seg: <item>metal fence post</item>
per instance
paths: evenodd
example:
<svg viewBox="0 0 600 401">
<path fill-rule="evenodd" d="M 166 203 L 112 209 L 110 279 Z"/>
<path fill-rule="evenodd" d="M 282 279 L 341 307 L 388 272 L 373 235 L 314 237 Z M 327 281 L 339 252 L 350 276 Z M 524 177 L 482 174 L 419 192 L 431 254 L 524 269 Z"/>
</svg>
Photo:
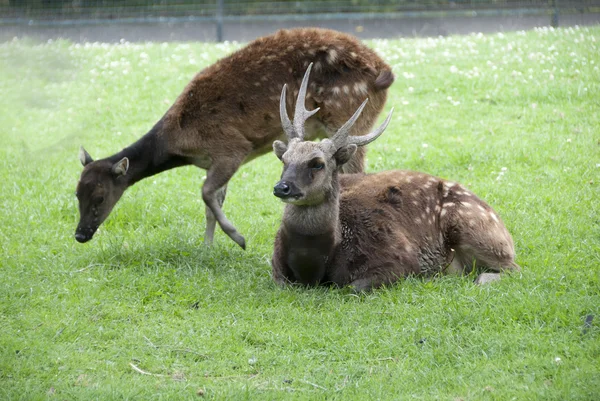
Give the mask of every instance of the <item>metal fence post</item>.
<svg viewBox="0 0 600 401">
<path fill-rule="evenodd" d="M 559 25 L 559 0 L 554 0 L 553 3 L 554 3 L 554 7 L 551 22 L 551 26 L 555 28 L 557 28 Z"/>
<path fill-rule="evenodd" d="M 224 4 L 224 0 L 217 0 L 216 19 L 216 33 L 218 43 L 223 41 L 223 18 Z"/>
</svg>

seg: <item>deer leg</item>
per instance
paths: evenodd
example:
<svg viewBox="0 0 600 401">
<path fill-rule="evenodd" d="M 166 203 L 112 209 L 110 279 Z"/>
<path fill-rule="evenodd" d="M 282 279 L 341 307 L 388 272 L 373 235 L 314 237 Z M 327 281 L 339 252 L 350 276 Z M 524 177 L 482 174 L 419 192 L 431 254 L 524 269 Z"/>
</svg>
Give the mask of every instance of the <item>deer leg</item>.
<svg viewBox="0 0 600 401">
<path fill-rule="evenodd" d="M 245 239 L 235 228 L 231 222 L 227 218 L 222 210 L 219 198 L 219 193 L 236 171 L 240 165 L 243 158 L 237 159 L 230 158 L 225 160 L 221 159 L 215 161 L 207 171 L 207 177 L 202 189 L 202 193 L 203 199 L 207 207 L 211 211 L 214 218 L 219 224 L 222 230 L 235 242 L 245 250 Z M 207 219 L 207 230 L 208 232 L 210 222 Z M 224 192 L 221 199 L 224 200 Z"/>
<path fill-rule="evenodd" d="M 511 244 L 501 241 L 494 244 L 482 244 L 481 239 L 471 238 L 465 238 L 460 245 L 456 247 L 456 253 L 451 265 L 451 271 L 458 272 L 470 273 L 474 268 L 483 272 L 479 274 L 475 281 L 476 285 L 486 284 L 500 279 L 503 271 L 520 271 L 520 267 L 514 261 L 514 252 Z"/>
<path fill-rule="evenodd" d="M 476 231 L 466 230 L 461 233 L 461 238 L 459 243 L 455 248 L 456 253 L 451 265 L 452 271 L 459 272 L 469 273 L 474 269 L 481 271 L 474 283 L 479 285 L 488 283 L 499 280 L 503 271 L 520 271 L 520 267 L 514 261 L 514 250 L 512 240 L 504 227 L 500 230 L 498 226 L 497 229 Z"/>
<path fill-rule="evenodd" d="M 212 244 L 217 221 L 211 209 L 205 204 L 206 228 L 204 238 L 205 245 L 209 246 Z M 226 185 L 217 190 L 216 195 L 219 207 L 223 208 L 222 207 L 225 199 L 227 189 L 227 185 Z"/>
</svg>

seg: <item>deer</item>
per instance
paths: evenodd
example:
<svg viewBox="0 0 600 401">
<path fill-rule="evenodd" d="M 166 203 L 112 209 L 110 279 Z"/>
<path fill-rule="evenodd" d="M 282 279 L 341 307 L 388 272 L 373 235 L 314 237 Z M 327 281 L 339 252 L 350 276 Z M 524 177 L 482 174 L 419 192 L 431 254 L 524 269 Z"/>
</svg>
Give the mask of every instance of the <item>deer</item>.
<svg viewBox="0 0 600 401">
<path fill-rule="evenodd" d="M 272 276 L 274 281 L 282 286 L 293 284 L 308 286 L 331 285 L 341 287 L 349 286 L 359 292 L 389 285 L 407 276 L 431 277 L 446 273 L 468 274 L 476 269 L 484 271 L 475 279 L 477 285 L 499 280 L 501 272 L 521 270 L 516 263 L 512 237 L 496 212 L 472 192 L 460 184 L 420 172 L 397 170 L 374 173 L 339 174 L 342 167 L 348 163 L 360 148 L 377 139 L 385 130 L 391 119 L 393 108 L 381 126 L 364 135 L 351 135 L 353 127 L 366 107 L 368 98 L 359 106 L 356 97 L 348 96 L 346 102 L 357 111 L 330 137 L 318 142 L 307 141 L 304 126 L 316 110 L 308 111 L 305 105 L 305 88 L 310 72 L 309 67 L 297 97 L 293 122 L 289 120 L 286 108 L 286 85 L 281 91 L 280 116 L 288 141 L 276 140 L 273 144 L 274 153 L 283 163 L 282 179 L 274 186 L 273 194 L 285 203 L 281 224 L 276 234 L 272 259 Z"/>
<path fill-rule="evenodd" d="M 216 223 L 239 247 L 246 248 L 246 241 L 227 218 L 222 209 L 229 181 L 241 165 L 269 152 L 274 140 L 283 138 L 281 123 L 274 112 L 278 107 L 280 89 L 285 82 L 290 83 L 290 90 L 297 93 L 303 73 L 309 64 L 313 65 L 314 77 L 305 99 L 314 107 L 320 107 L 320 112 L 305 128 L 306 138 L 322 138 L 333 134 L 338 126 L 349 117 L 348 104 L 349 94 L 368 96 L 373 100 L 362 121 L 353 132 L 364 133 L 374 124 L 385 103 L 388 89 L 395 79 L 391 68 L 371 49 L 352 36 L 337 31 L 314 28 L 302 28 L 289 30 L 281 30 L 272 35 L 259 38 L 201 71 L 190 81 L 173 104 L 153 127 L 135 143 L 104 159 L 94 160 L 84 148 L 80 147 L 79 158 L 84 167 L 77 185 L 76 194 L 79 204 L 80 217 L 74 237 L 80 243 L 88 242 L 107 217 L 126 189 L 143 179 L 173 168 L 190 165 L 206 170 L 206 178 L 202 187 L 202 198 L 205 204 L 206 226 L 204 236 L 205 244 L 210 245 L 213 241 Z M 344 171 L 353 174 L 364 170 L 364 151 L 358 151 L 346 165 Z"/>
</svg>

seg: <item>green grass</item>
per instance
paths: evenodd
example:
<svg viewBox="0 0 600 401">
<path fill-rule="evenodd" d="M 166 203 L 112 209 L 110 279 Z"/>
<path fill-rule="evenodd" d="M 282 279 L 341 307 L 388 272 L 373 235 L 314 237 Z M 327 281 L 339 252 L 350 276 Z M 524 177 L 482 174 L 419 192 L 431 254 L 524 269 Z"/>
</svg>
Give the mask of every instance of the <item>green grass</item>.
<svg viewBox="0 0 600 401">
<path fill-rule="evenodd" d="M 359 297 L 344 289 L 279 288 L 271 282 L 269 260 L 283 205 L 270 194 L 282 167 L 272 154 L 242 167 L 230 184 L 225 211 L 249 243 L 245 253 L 218 230 L 213 249 L 203 247 L 204 220 L 200 189 L 204 172 L 191 167 L 174 170 L 150 178 L 129 189 L 90 244 L 79 245 L 72 236 L 79 216 L 74 191 L 81 170 L 77 150 L 82 143 L 94 158 L 106 157 L 136 140 L 156 122 L 196 71 L 237 48 L 239 44 L 160 44 L 80 45 L 62 41 L 40 44 L 21 39 L 0 46 L 0 399 L 200 399 L 228 399 L 281 400 L 285 399 L 596 400 L 600 391 L 600 28 L 535 30 L 511 34 L 368 42 L 393 66 L 397 79 L 391 89 L 387 107 L 397 107 L 388 131 L 369 147 L 369 171 L 399 168 L 419 170 L 462 182 L 488 201 L 502 216 L 514 238 L 522 273 L 482 288 L 472 285 L 472 277 L 443 277 L 430 281 L 412 279 Z M 590 329 L 582 330 L 587 315 L 595 316 Z"/>
</svg>

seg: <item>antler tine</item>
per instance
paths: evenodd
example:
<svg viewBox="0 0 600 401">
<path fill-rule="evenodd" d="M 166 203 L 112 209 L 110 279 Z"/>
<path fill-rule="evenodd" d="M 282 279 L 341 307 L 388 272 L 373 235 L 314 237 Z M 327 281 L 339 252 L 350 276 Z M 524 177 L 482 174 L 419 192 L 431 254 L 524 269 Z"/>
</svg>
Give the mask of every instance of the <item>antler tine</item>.
<svg viewBox="0 0 600 401">
<path fill-rule="evenodd" d="M 286 106 L 287 84 L 284 84 L 281 94 L 280 103 L 280 116 L 283 129 L 289 140 L 297 136 L 294 131 L 294 128 L 288 116 Z"/>
<path fill-rule="evenodd" d="M 359 117 L 362 112 L 368 101 L 368 97 L 359 107 L 349 120 L 341 127 L 338 130 L 335 135 L 331 139 L 336 146 L 336 148 L 339 148 L 347 144 L 348 144 L 348 135 L 351 128 Z"/>
<path fill-rule="evenodd" d="M 389 113 L 384 123 L 375 130 L 370 133 L 363 136 L 352 136 L 348 137 L 347 142 L 349 144 L 355 144 L 359 146 L 363 146 L 373 141 L 384 132 L 388 125 L 391 120 L 392 114 L 394 109 L 392 108 Z"/>
<path fill-rule="evenodd" d="M 297 98 L 296 102 L 293 125 L 296 133 L 298 137 L 302 140 L 304 139 L 304 125 L 307 119 L 319 111 L 320 108 L 317 108 L 309 112 L 305 107 L 305 102 L 306 94 L 308 83 L 309 76 L 312 68 L 313 63 L 310 63 L 306 71 L 301 84 Z"/>
<path fill-rule="evenodd" d="M 291 122 L 287 113 L 286 103 L 287 85 L 283 87 L 280 100 L 280 117 L 284 131 L 289 139 L 298 138 L 303 140 L 304 136 L 304 125 L 307 119 L 309 118 L 320 110 L 320 108 L 311 111 L 305 110 L 305 101 L 309 75 L 312 68 L 312 64 L 311 62 L 306 71 L 301 84 L 296 101 L 293 123 Z"/>
</svg>

